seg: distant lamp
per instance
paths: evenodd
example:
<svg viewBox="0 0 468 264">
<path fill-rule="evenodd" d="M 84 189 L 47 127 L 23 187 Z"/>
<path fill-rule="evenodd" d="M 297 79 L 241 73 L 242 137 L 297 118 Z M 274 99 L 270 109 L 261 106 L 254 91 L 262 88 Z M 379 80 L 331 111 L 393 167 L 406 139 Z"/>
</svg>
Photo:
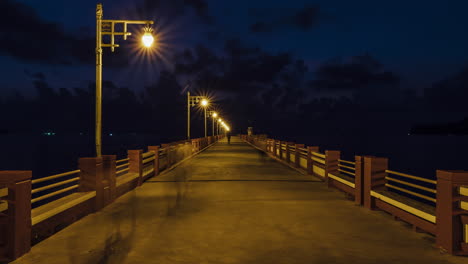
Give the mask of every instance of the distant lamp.
<svg viewBox="0 0 468 264">
<path fill-rule="evenodd" d="M 144 46 L 148 48 L 152 46 L 154 42 L 154 38 L 152 34 L 153 30 L 151 27 L 147 26 L 144 29 L 144 35 L 142 37 L 142 42 Z"/>
<path fill-rule="evenodd" d="M 217 113 L 215 112 L 212 114 L 213 118 L 216 118 L 217 117 Z"/>
</svg>

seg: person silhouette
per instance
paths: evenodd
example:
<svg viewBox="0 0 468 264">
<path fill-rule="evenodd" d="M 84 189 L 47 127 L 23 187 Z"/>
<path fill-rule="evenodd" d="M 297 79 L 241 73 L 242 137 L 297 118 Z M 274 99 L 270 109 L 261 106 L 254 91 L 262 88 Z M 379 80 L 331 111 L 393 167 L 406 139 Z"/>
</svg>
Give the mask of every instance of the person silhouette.
<svg viewBox="0 0 468 264">
<path fill-rule="evenodd" d="M 228 144 L 230 144 L 231 135 L 230 132 L 227 132 L 227 136 Z"/>
</svg>

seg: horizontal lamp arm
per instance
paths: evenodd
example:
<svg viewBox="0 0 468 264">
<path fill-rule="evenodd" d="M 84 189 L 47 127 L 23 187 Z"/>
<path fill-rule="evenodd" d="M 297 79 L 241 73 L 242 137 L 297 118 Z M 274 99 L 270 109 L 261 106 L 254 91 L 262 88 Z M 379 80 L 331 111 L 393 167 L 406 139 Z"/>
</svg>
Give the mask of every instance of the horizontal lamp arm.
<svg viewBox="0 0 468 264">
<path fill-rule="evenodd" d="M 154 24 L 154 21 L 148 20 L 102 20 L 103 23 L 118 23 L 135 24 Z"/>
</svg>

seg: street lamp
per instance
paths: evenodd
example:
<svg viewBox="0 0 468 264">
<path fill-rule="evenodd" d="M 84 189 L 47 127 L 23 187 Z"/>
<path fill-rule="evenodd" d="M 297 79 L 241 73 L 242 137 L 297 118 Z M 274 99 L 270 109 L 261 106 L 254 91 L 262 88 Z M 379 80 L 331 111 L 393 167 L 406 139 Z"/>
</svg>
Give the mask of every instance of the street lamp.
<svg viewBox="0 0 468 264">
<path fill-rule="evenodd" d="M 215 126 L 214 127 L 215 118 L 219 115 L 214 111 L 209 111 L 209 113 L 208 113 L 212 118 L 212 136 L 215 136 L 215 128 L 214 130 Z"/>
<path fill-rule="evenodd" d="M 201 105 L 204 109 L 204 119 L 205 135 L 205 139 L 207 136 L 207 110 L 206 112 L 208 105 L 209 104 L 207 99 L 202 99 L 201 103 L 200 103 Z"/>
<path fill-rule="evenodd" d="M 196 105 L 200 104 L 199 103 L 203 106 L 203 104 L 206 104 L 207 107 L 208 103 L 208 100 L 203 96 L 191 96 L 189 91 L 188 93 L 187 91 L 187 139 L 190 139 L 190 109 Z M 205 124 L 206 122 L 206 107 L 205 109 Z M 205 129 L 206 131 L 206 126 Z"/>
<path fill-rule="evenodd" d="M 217 124 L 217 133 L 219 136 L 219 130 L 220 124 L 222 121 L 221 117 L 220 119 L 219 117 Z"/>
<path fill-rule="evenodd" d="M 148 20 L 103 20 L 103 9 L 102 4 L 97 4 L 96 15 L 96 114 L 95 134 L 96 148 L 96 156 L 99 157 L 102 155 L 102 85 L 102 58 L 103 48 L 108 47 L 113 52 L 119 45 L 115 43 L 115 36 L 123 36 L 124 41 L 132 34 L 127 31 L 127 25 L 132 24 L 141 24 L 146 25 L 142 39 L 143 46 L 151 47 L 154 41 L 154 37 L 152 35 L 152 30 L 149 25 L 155 22 Z M 105 34 L 110 36 L 110 44 L 103 43 L 102 38 Z M 114 27 L 118 24 L 123 24 L 123 32 L 116 32 Z"/>
</svg>

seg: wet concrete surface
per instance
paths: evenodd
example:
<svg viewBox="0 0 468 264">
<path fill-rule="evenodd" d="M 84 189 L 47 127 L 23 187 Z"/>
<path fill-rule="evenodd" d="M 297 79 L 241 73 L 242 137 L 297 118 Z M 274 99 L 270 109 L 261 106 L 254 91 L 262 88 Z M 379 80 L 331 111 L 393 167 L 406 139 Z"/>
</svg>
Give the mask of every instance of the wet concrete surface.
<svg viewBox="0 0 468 264">
<path fill-rule="evenodd" d="M 405 224 L 394 220 L 384 212 L 370 211 L 355 205 L 336 190 L 328 189 L 325 184 L 310 176 L 304 175 L 267 157 L 233 136 L 230 146 L 225 142 L 221 142 L 166 174 L 151 179 L 140 187 L 126 194 L 101 211 L 86 217 L 33 247 L 31 252 L 13 263 L 75 264 L 164 263 L 288 263 L 364 263 L 435 263 L 439 264 L 458 263 L 468 263 L 468 258 L 456 257 L 440 253 L 434 246 L 434 237 L 427 234 L 414 232 Z"/>
</svg>

